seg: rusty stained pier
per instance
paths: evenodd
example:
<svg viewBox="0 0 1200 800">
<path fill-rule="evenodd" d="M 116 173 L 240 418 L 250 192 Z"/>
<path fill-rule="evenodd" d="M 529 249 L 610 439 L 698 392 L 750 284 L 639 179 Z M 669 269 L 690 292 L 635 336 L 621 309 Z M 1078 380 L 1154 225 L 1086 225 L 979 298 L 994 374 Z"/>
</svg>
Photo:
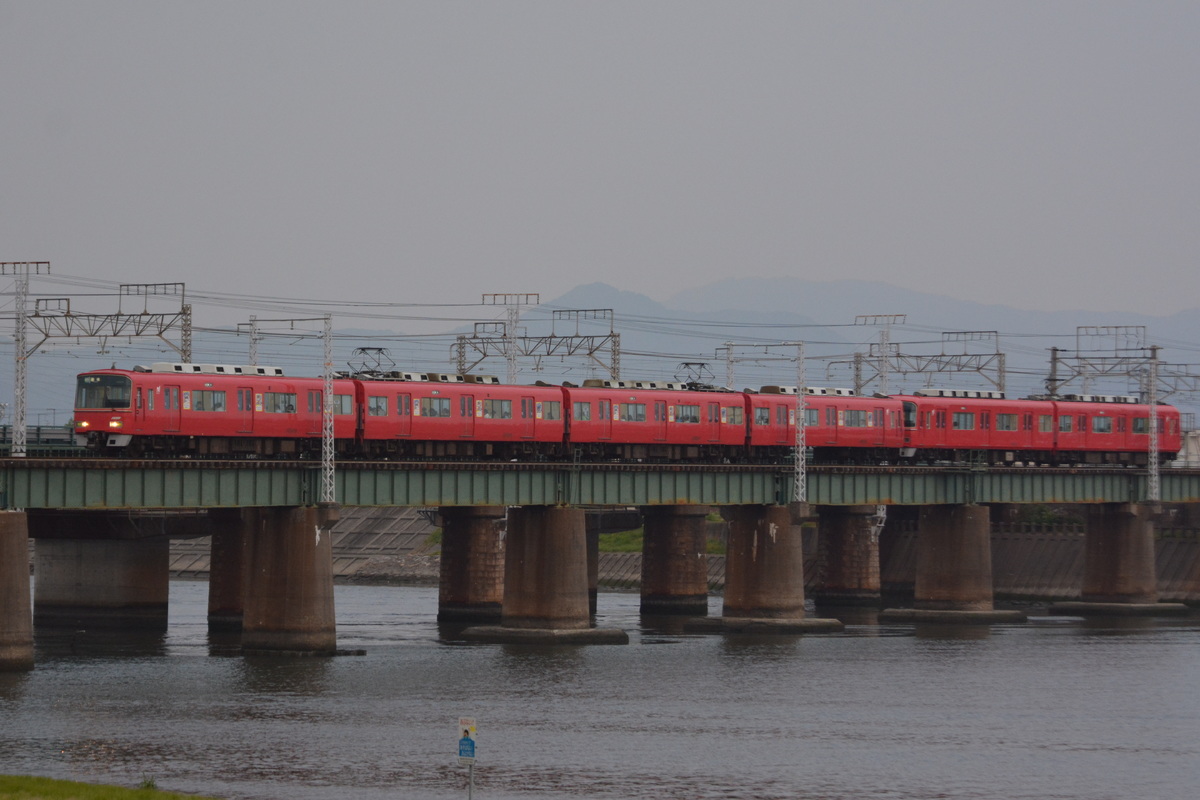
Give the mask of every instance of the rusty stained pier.
<svg viewBox="0 0 1200 800">
<path fill-rule="evenodd" d="M 1184 607 L 1158 603 L 1153 585 L 1155 508 L 1146 503 L 1146 471 L 1116 468 L 811 467 L 808 504 L 793 504 L 788 466 L 348 462 L 337 468 L 337 496 L 342 505 L 436 507 L 443 518 L 443 560 L 439 615 L 456 623 L 481 623 L 464 634 L 480 640 L 621 643 L 626 634 L 592 627 L 598 538 L 587 526 L 582 506 L 637 507 L 646 521 L 643 560 L 643 613 L 687 615 L 691 631 L 800 633 L 841 629 L 840 621 L 806 618 L 800 526 L 817 525 L 828 583 L 817 594 L 824 601 L 879 607 L 879 546 L 890 522 L 915 515 L 918 537 L 913 608 L 884 611 L 884 619 L 991 623 L 1019 618 L 994 609 L 988 531 L 995 504 L 1080 503 L 1089 506 L 1082 604 L 1061 608 L 1062 613 L 1175 613 Z M 336 652 L 329 531 L 337 509 L 318 507 L 320 470 L 316 464 L 248 461 L 155 461 L 6 459 L 0 462 L 0 498 L 7 509 L 0 530 L 0 659 L 3 668 L 26 669 L 32 662 L 32 625 L 165 627 L 168 539 L 204 532 L 211 534 L 210 627 L 240 632 L 244 652 L 327 654 Z M 704 618 L 703 544 L 697 521 L 714 508 L 730 522 L 725 601 L 720 619 Z M 1200 471 L 1166 470 L 1161 478 L 1164 502 L 1200 502 Z M 29 576 L 21 557 L 30 538 L 36 539 L 37 590 L 29 610 Z"/>
</svg>

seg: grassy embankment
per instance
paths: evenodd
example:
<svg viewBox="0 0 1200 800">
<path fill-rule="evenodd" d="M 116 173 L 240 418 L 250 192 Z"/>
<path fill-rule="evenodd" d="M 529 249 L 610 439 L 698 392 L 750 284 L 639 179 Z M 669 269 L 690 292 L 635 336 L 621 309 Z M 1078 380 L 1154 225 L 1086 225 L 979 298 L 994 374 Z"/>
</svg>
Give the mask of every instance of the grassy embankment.
<svg viewBox="0 0 1200 800">
<path fill-rule="evenodd" d="M 73 782 L 39 777 L 0 775 L 0 800 L 211 800 L 215 799 L 156 790 L 153 780 L 144 780 L 139 788 L 130 788 Z"/>
</svg>

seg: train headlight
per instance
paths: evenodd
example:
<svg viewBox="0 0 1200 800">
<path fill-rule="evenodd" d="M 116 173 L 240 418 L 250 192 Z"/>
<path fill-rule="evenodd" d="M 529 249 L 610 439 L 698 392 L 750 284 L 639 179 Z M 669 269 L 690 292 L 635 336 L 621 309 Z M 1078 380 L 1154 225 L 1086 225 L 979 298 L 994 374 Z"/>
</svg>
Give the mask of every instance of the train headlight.
<svg viewBox="0 0 1200 800">
<path fill-rule="evenodd" d="M 119 419 L 113 419 L 109 421 L 108 426 L 111 429 L 118 429 L 123 428 L 123 420 Z"/>
<path fill-rule="evenodd" d="M 88 421 L 79 421 L 75 424 L 77 428 L 85 429 L 91 426 Z"/>
</svg>

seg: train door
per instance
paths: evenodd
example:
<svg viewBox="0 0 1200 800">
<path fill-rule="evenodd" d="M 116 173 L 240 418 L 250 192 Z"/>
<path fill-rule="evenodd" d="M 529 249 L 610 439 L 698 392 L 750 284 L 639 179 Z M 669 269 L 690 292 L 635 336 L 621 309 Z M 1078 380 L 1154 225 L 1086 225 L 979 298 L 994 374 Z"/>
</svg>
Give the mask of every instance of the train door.
<svg viewBox="0 0 1200 800">
<path fill-rule="evenodd" d="M 249 433 L 253 432 L 253 388 L 239 387 L 236 391 L 237 429 L 239 433 Z"/>
<path fill-rule="evenodd" d="M 654 401 L 654 429 L 652 435 L 655 441 L 666 441 L 668 415 L 667 404 L 665 401 Z"/>
<path fill-rule="evenodd" d="M 181 412 L 180 406 L 181 400 L 181 392 L 179 386 L 164 386 L 163 390 L 164 402 L 164 430 L 173 432 L 180 430 Z"/>
<path fill-rule="evenodd" d="M 398 394 L 397 400 L 398 426 L 397 433 L 401 436 L 408 436 L 411 434 L 412 416 L 412 395 L 408 393 Z"/>
<path fill-rule="evenodd" d="M 135 423 L 140 423 L 145 421 L 146 417 L 146 410 L 144 404 L 144 398 L 143 387 L 139 386 L 136 391 L 136 396 L 134 406 L 134 414 L 133 416 Z"/>
<path fill-rule="evenodd" d="M 474 399 L 473 395 L 461 395 L 459 413 L 461 420 L 461 428 L 460 435 L 464 438 L 474 437 L 475 431 Z"/>
<path fill-rule="evenodd" d="M 602 440 L 610 440 L 612 435 L 612 423 L 613 405 L 611 400 L 607 399 L 600 399 L 597 404 L 599 429 L 598 438 Z"/>
<path fill-rule="evenodd" d="M 520 398 L 520 437 L 528 439 L 533 438 L 535 429 L 535 411 L 534 400 L 532 396 L 524 396 Z"/>
<path fill-rule="evenodd" d="M 708 438 L 710 442 L 719 442 L 721 429 L 720 422 L 720 407 L 719 402 L 709 402 L 707 405 L 707 428 L 709 433 Z"/>
</svg>

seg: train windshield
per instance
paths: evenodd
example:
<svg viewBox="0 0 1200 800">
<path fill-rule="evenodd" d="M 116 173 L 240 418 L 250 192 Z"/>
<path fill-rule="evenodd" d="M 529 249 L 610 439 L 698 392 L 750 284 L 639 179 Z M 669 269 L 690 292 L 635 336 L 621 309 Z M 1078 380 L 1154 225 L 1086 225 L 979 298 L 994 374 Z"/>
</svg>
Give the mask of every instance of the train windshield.
<svg viewBox="0 0 1200 800">
<path fill-rule="evenodd" d="M 131 382 L 128 377 L 117 375 L 79 375 L 78 380 L 75 407 L 79 409 L 128 409 L 131 404 Z"/>
<path fill-rule="evenodd" d="M 905 428 L 917 428 L 917 407 L 915 403 L 910 401 L 903 401 L 903 424 Z"/>
</svg>

